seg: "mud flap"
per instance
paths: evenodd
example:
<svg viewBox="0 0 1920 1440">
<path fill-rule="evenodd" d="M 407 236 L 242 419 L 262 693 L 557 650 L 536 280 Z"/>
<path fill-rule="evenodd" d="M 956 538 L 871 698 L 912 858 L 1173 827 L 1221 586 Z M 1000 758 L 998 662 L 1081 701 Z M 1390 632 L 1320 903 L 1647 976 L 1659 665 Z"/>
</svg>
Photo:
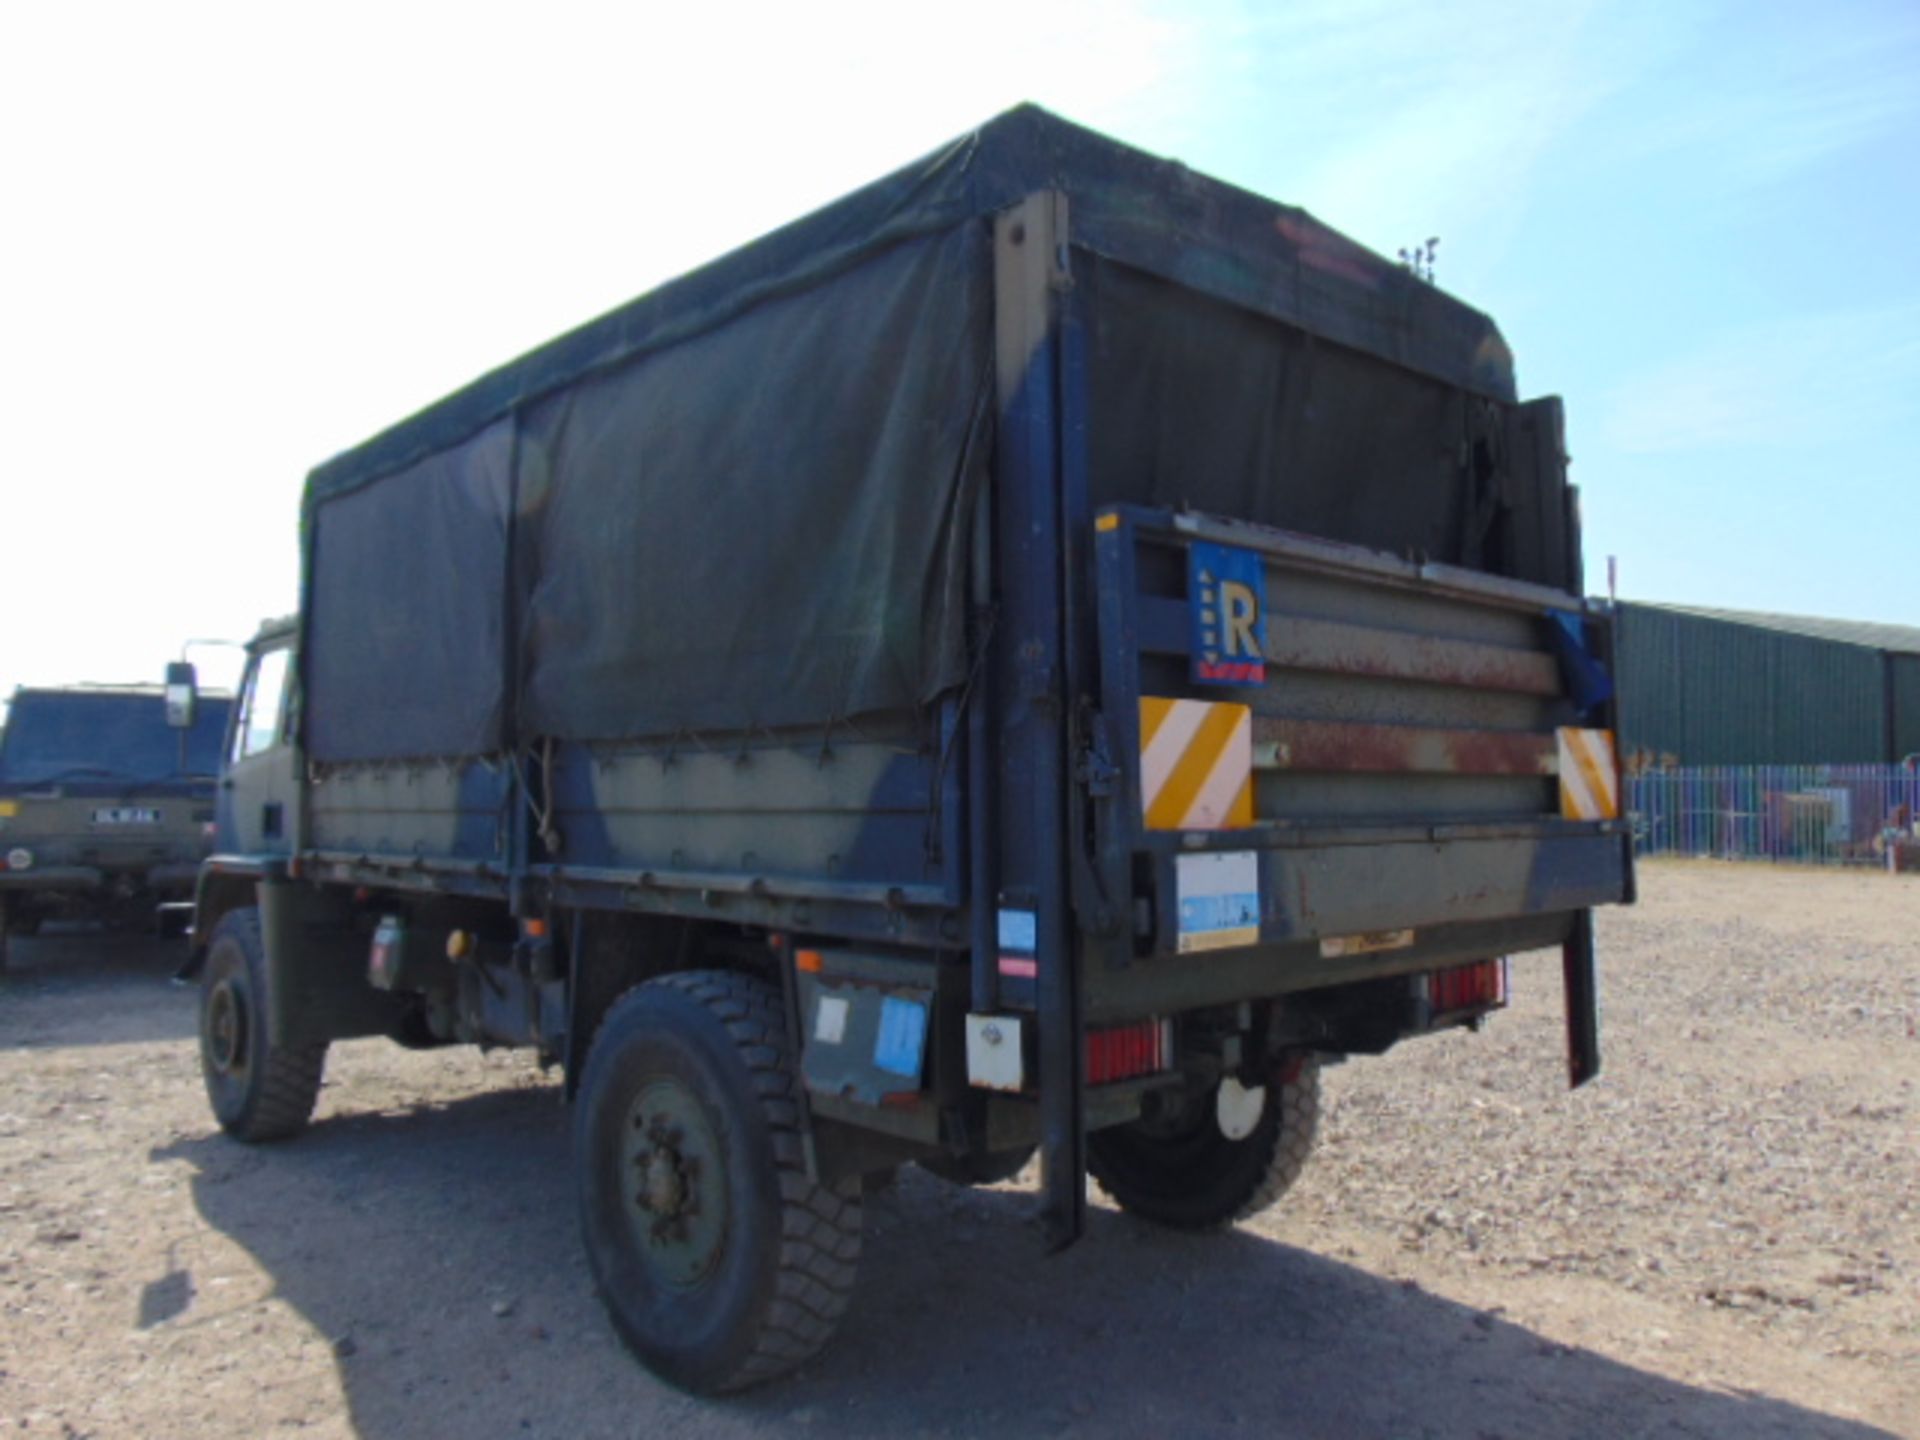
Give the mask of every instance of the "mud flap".
<svg viewBox="0 0 1920 1440">
<path fill-rule="evenodd" d="M 1579 1087 L 1600 1074 L 1598 978 L 1591 909 L 1575 913 L 1573 930 L 1563 948 L 1563 967 L 1570 1089 Z"/>
<path fill-rule="evenodd" d="M 351 906 L 343 896 L 280 879 L 262 879 L 257 888 L 267 963 L 267 1018 L 269 1037 L 275 1046 L 291 1047 L 389 1033 L 405 1014 L 406 997 L 374 988 L 367 979 L 369 937 L 354 925 Z"/>
</svg>

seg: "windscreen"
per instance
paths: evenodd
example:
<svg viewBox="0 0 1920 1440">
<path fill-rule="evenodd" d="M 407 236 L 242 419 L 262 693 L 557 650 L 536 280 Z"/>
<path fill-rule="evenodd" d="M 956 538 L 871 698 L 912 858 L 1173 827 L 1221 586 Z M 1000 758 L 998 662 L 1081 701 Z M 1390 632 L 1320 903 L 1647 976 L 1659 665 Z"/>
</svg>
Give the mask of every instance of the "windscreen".
<svg viewBox="0 0 1920 1440">
<path fill-rule="evenodd" d="M 90 694 L 82 692 L 23 692 L 14 698 L 0 746 L 0 782 L 13 786 L 166 783 L 213 776 L 218 770 L 230 703 L 226 697 L 201 697 L 194 727 L 187 732 L 183 757 L 180 732 L 167 726 L 163 699 L 157 694 Z"/>
</svg>

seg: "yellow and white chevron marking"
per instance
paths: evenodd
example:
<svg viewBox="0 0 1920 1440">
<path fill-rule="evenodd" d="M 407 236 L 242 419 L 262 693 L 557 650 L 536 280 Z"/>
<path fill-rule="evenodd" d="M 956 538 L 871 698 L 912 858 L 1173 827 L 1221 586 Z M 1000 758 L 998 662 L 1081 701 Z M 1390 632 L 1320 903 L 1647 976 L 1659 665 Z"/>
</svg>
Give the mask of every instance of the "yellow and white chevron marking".
<svg viewBox="0 0 1920 1440">
<path fill-rule="evenodd" d="M 1561 727 L 1557 730 L 1561 807 L 1562 818 L 1581 820 L 1617 819 L 1620 813 L 1618 769 L 1612 731 Z"/>
<path fill-rule="evenodd" d="M 1143 696 L 1140 702 L 1141 755 L 1140 762 L 1141 792 L 1146 828 L 1160 830 L 1205 830 L 1247 827 L 1253 823 L 1252 721 L 1250 707 L 1240 704 Z"/>
</svg>

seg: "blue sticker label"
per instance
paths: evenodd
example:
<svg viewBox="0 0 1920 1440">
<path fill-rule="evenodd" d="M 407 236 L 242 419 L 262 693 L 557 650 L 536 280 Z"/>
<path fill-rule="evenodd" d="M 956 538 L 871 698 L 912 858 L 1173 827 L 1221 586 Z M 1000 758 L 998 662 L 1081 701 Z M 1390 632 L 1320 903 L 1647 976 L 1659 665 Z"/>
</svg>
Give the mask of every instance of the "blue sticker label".
<svg viewBox="0 0 1920 1440">
<path fill-rule="evenodd" d="M 920 1074 L 927 1022 L 927 1008 L 921 1003 L 887 996 L 883 1001 L 873 1061 L 877 1068 L 891 1074 L 917 1079 Z"/>
<path fill-rule="evenodd" d="M 1180 900 L 1179 929 L 1183 936 L 1223 931 L 1254 932 L 1259 924 L 1258 894 L 1250 890 L 1227 894 L 1184 897 Z"/>
<path fill-rule="evenodd" d="M 1264 623 L 1264 563 L 1256 551 L 1197 541 L 1189 548 L 1189 591 L 1193 680 L 1214 685 L 1257 686 L 1265 682 L 1263 645 Z"/>
<path fill-rule="evenodd" d="M 1208 852 L 1176 856 L 1177 914 L 1177 947 L 1182 953 L 1258 943 L 1260 922 L 1259 856 L 1254 852 Z"/>
<path fill-rule="evenodd" d="M 998 913 L 998 939 L 1000 952 L 1028 955 L 1037 954 L 1037 916 L 1035 911 L 1002 909 Z"/>
</svg>

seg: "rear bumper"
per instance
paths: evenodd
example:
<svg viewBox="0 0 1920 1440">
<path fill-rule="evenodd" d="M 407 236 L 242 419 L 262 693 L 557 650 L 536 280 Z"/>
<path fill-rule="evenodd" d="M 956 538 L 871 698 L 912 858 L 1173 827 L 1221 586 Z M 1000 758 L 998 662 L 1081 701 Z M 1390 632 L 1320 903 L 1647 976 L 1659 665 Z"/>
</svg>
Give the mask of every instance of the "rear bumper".
<svg viewBox="0 0 1920 1440">
<path fill-rule="evenodd" d="M 1120 969 L 1096 969 L 1088 974 L 1087 1024 L 1102 1025 L 1249 1001 L 1270 1000 L 1327 987 L 1425 972 L 1496 957 L 1560 949 L 1573 932 L 1577 917 L 1564 912 L 1420 928 L 1406 944 L 1391 936 L 1391 948 L 1329 956 L 1318 941 L 1267 942 L 1208 953 L 1138 957 Z"/>
<path fill-rule="evenodd" d="M 20 871 L 11 870 L 0 873 L 0 893 L 69 893 L 98 889 L 107 883 L 106 873 L 94 867 L 69 866 L 36 868 Z"/>
<path fill-rule="evenodd" d="M 1325 942 L 1375 933 L 1567 913 L 1623 900 L 1629 892 L 1631 862 L 1626 829 L 1620 822 L 1519 821 L 1498 823 L 1309 830 L 1271 824 L 1242 830 L 1148 836 L 1156 888 L 1154 951 L 1168 955 L 1207 947 L 1205 936 L 1189 933 L 1182 903 L 1207 854 L 1240 855 L 1260 943 Z"/>
<path fill-rule="evenodd" d="M 130 883 L 135 890 L 185 898 L 192 894 L 198 867 L 191 863 L 165 863 L 144 869 L 107 869 L 95 866 L 50 866 L 19 870 L 0 871 L 0 893 L 29 893 L 55 895 L 78 894 Z"/>
<path fill-rule="evenodd" d="M 1617 823 L 1546 822 L 1309 831 L 1282 826 L 1147 838 L 1152 889 L 1135 894 L 1149 900 L 1153 933 L 1137 937 L 1131 957 L 1090 967 L 1086 979 L 1088 1021 L 1126 1020 L 1443 968 L 1471 961 L 1566 946 L 1589 908 L 1625 899 L 1632 877 L 1627 835 Z M 1184 903 L 1209 854 L 1238 862 L 1245 923 L 1229 933 L 1194 933 Z"/>
</svg>

